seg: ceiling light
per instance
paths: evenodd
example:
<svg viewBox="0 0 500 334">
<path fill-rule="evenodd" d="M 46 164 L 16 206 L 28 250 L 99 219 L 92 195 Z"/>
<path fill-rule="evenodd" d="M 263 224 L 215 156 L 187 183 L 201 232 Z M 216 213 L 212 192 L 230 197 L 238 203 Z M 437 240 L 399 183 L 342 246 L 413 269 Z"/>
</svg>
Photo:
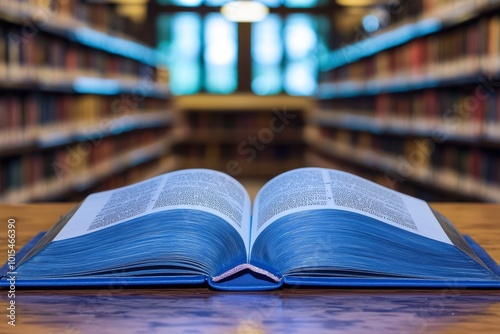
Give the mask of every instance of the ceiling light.
<svg viewBox="0 0 500 334">
<path fill-rule="evenodd" d="M 263 20 L 267 15 L 269 11 L 268 7 L 261 3 L 256 1 L 232 1 L 222 6 L 221 11 L 222 14 L 227 20 L 235 22 L 255 22 Z"/>
</svg>

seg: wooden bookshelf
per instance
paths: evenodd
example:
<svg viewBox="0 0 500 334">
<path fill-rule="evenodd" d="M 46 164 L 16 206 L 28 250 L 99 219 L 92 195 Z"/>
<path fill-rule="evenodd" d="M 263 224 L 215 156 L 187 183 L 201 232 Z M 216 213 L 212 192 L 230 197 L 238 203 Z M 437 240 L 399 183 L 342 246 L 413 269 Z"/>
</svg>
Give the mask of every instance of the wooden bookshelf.
<svg viewBox="0 0 500 334">
<path fill-rule="evenodd" d="M 410 4 L 422 9 L 421 14 L 402 20 L 395 26 L 375 35 L 332 52 L 330 66 L 320 77 L 317 108 L 309 114 L 306 140 L 311 147 L 307 163 L 336 164 L 347 170 L 351 166 L 362 174 L 369 168 L 381 184 L 384 176 L 390 175 L 401 185 L 414 184 L 429 191 L 431 200 L 440 200 L 432 194 L 447 194 L 466 200 L 500 202 L 500 95 L 497 85 L 500 67 L 500 1 L 473 1 L 437 2 L 433 11 L 431 2 L 423 0 Z"/>
<path fill-rule="evenodd" d="M 362 38 L 355 42 L 333 51 L 330 55 L 329 65 L 324 69 L 329 71 L 377 54 L 389 49 L 404 45 L 414 40 L 434 34 L 469 22 L 499 9 L 500 3 L 496 0 L 446 0 L 442 1 L 436 0 L 420 0 L 401 4 L 400 8 L 393 8 L 392 13 L 403 18 L 398 22 L 368 38 Z M 391 11 L 390 2 L 387 7 Z"/>
<path fill-rule="evenodd" d="M 228 96 L 211 95 L 183 96 L 177 98 L 176 103 L 188 133 L 185 136 L 185 140 L 178 145 L 176 152 L 181 158 L 181 164 L 183 168 L 209 168 L 223 171 L 239 179 L 249 177 L 266 180 L 278 174 L 291 169 L 304 166 L 303 155 L 305 147 L 303 136 L 303 128 L 305 116 L 310 110 L 312 103 L 308 98 L 285 96 L 259 96 L 241 93 Z"/>
<path fill-rule="evenodd" d="M 306 141 L 315 152 L 331 158 L 329 162 L 325 157 L 321 160 L 312 152 L 306 162 L 310 165 L 318 165 L 323 167 L 347 169 L 345 165 L 334 167 L 332 162 L 340 161 L 363 168 L 369 168 L 378 175 L 377 180 L 387 186 L 402 191 L 399 187 L 411 183 L 445 195 L 456 200 L 495 202 L 500 202 L 500 189 L 472 176 L 462 174 L 450 167 L 434 167 L 424 162 L 416 164 L 411 164 L 407 156 L 391 154 L 371 149 L 355 148 L 350 145 L 337 140 L 322 138 L 312 131 L 307 131 Z M 366 177 L 373 179 L 375 177 Z"/>
<path fill-rule="evenodd" d="M 61 177 L 55 177 L 37 182 L 31 185 L 18 190 L 13 190 L 6 193 L 2 198 L 1 202 L 25 202 L 42 201 L 60 198 L 68 193 L 82 191 L 93 186 L 100 181 L 132 167 L 160 157 L 169 152 L 173 141 L 169 138 L 130 150 L 101 161 L 93 165 L 83 168 L 77 168 L 69 173 L 65 174 Z"/>
<path fill-rule="evenodd" d="M 80 0 L 66 0 L 62 1 L 52 0 L 45 1 L 23 0 L 0 0 L 0 20 L 25 27 L 31 37 L 33 33 L 39 30 L 45 33 L 64 38 L 73 42 L 110 53 L 133 59 L 145 64 L 157 66 L 159 56 L 155 50 L 136 41 L 122 32 L 130 22 L 124 22 L 124 18 L 118 16 L 114 10 L 102 4 L 90 3 Z"/>
<path fill-rule="evenodd" d="M 108 186 L 131 182 L 176 168 L 171 148 L 181 134 L 176 127 L 177 117 L 170 100 L 167 71 L 156 51 L 117 31 L 124 23 L 109 6 L 76 0 L 38 2 L 29 0 L 21 1 L 1 0 L 0 8 L 0 202 L 25 202 L 51 200 L 78 199 L 78 195 L 90 189 L 104 189 Z"/>
</svg>

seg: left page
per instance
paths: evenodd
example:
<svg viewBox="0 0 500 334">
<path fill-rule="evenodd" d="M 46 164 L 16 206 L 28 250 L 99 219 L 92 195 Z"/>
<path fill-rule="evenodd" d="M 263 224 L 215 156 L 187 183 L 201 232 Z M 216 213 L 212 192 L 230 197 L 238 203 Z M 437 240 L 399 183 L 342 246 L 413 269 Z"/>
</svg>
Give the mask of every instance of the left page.
<svg viewBox="0 0 500 334">
<path fill-rule="evenodd" d="M 169 173 L 134 184 L 113 190 L 96 193 L 89 196 L 85 199 L 78 210 L 54 239 L 54 241 L 63 240 L 87 234 L 116 225 L 137 217 L 145 216 L 154 212 L 178 209 L 195 209 L 211 213 L 227 221 L 239 234 L 243 240 L 248 254 L 249 247 L 250 211 L 251 205 L 249 195 L 242 185 L 231 177 L 223 173 L 206 169 L 189 169 Z"/>
</svg>

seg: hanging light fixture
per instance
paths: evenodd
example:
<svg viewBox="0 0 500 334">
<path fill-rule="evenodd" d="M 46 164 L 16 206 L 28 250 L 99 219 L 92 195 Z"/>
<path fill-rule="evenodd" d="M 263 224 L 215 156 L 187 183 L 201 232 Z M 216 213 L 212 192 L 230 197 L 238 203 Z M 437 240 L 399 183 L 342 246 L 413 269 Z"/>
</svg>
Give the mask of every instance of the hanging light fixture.
<svg viewBox="0 0 500 334">
<path fill-rule="evenodd" d="M 261 3 L 257 1 L 232 1 L 222 6 L 221 11 L 222 14 L 227 20 L 235 22 L 257 22 L 262 20 L 268 15 L 269 11 L 268 7 Z"/>
</svg>

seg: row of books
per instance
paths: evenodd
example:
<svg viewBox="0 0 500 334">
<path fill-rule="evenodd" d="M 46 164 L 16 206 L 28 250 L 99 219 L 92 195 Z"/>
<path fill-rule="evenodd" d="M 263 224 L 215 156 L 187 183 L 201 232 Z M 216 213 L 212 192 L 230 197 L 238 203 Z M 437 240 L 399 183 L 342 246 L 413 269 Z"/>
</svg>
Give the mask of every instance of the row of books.
<svg viewBox="0 0 500 334">
<path fill-rule="evenodd" d="M 198 144 L 180 145 L 179 150 L 187 159 L 200 160 L 229 162 L 227 161 L 234 160 L 244 162 L 245 164 L 254 161 L 281 161 L 293 159 L 302 159 L 302 150 L 300 146 L 295 146 L 284 144 L 280 144 L 270 145 L 267 147 L 264 145 L 258 147 L 250 145 L 251 144 L 239 146 L 232 144 L 223 144 L 212 144 L 208 145 Z"/>
<path fill-rule="evenodd" d="M 215 129 L 199 129 L 190 131 L 189 142 L 195 144 L 228 144 L 244 148 L 253 145 L 256 147 L 279 144 L 299 145 L 303 143 L 303 137 L 302 135 L 303 129 L 283 128 L 284 131 L 274 132 L 269 128 L 251 128 L 229 129 L 213 128 Z"/>
<path fill-rule="evenodd" d="M 106 136 L 114 133 L 144 128 L 152 128 L 164 125 L 172 122 L 172 115 L 167 108 L 165 101 L 157 99 L 145 99 L 137 100 L 126 98 L 119 99 L 111 96 L 86 95 L 35 94 L 21 95 L 9 93 L 0 95 L 0 151 L 9 152 L 15 152 L 14 148 L 19 148 L 34 145 L 41 147 L 55 146 L 88 139 L 93 137 Z"/>
<path fill-rule="evenodd" d="M 385 94 L 365 97 L 361 99 L 335 99 L 322 102 L 322 109 L 311 116 L 312 122 L 355 130 L 363 130 L 376 133 L 386 132 L 398 134 L 411 135 L 433 136 L 442 140 L 468 140 L 494 142 L 500 142 L 500 94 L 491 87 L 479 85 L 452 90 L 433 89 L 395 94 Z"/>
<path fill-rule="evenodd" d="M 278 116 L 282 114 L 278 110 L 276 114 L 268 111 L 264 112 L 247 112 L 243 113 L 236 111 L 232 112 L 187 112 L 186 114 L 187 122 L 192 129 L 214 129 L 242 131 L 249 129 L 259 129 L 272 127 L 281 128 L 284 122 Z M 287 117 L 285 127 L 297 129 L 301 129 L 304 123 L 301 114 L 297 112 L 287 111 Z"/>
<path fill-rule="evenodd" d="M 454 76 L 458 73 L 465 74 L 475 73 L 482 71 L 489 73 L 496 73 L 500 68 L 500 16 L 495 15 L 490 17 L 483 17 L 477 20 L 434 34 L 412 40 L 400 46 L 388 49 L 354 63 L 334 69 L 325 75 L 325 81 L 333 82 L 352 81 L 363 81 L 372 79 L 385 80 L 416 78 L 443 78 Z M 349 59 L 349 53 L 357 50 L 346 50 L 346 55 Z"/>
<path fill-rule="evenodd" d="M 256 141 L 258 146 L 272 142 L 273 144 L 284 143 L 302 143 L 302 132 L 304 120 L 299 113 L 287 113 L 287 119 L 282 120 L 278 116 L 271 113 L 256 112 L 244 113 L 220 113 L 188 113 L 187 118 L 187 123 L 191 129 L 190 138 L 190 143 L 223 144 L 227 144 L 238 145 L 244 142 Z"/>
<path fill-rule="evenodd" d="M 18 156 L 3 158 L 0 170 L 0 200 L 8 202 L 19 202 L 45 199 L 53 197 L 58 198 L 71 189 L 82 189 L 90 187 L 99 180 L 161 156 L 168 151 L 174 140 L 172 135 L 168 128 L 160 128 L 160 129 L 136 131 L 132 133 L 71 144 L 66 146 L 48 150 L 31 152 Z"/>
<path fill-rule="evenodd" d="M 303 166 L 303 154 L 305 146 L 302 132 L 306 107 L 303 99 L 289 99 L 281 97 L 252 97 L 242 94 L 222 99 L 202 96 L 191 103 L 185 99 L 179 99 L 178 104 L 182 109 L 182 115 L 186 125 L 189 130 L 185 140 L 178 147 L 177 154 L 183 157 L 182 168 L 202 167 L 220 170 L 234 176 L 263 177 L 268 178 L 276 175 L 286 170 Z M 208 105 L 203 100 L 210 100 Z"/>
<path fill-rule="evenodd" d="M 24 37 L 32 37 L 41 33 L 47 33 L 53 36 L 59 36 L 76 43 L 84 45 L 110 53 L 137 60 L 152 67 L 164 62 L 157 51 L 143 44 L 134 41 L 130 36 L 134 36 L 142 31 L 134 22 L 120 23 L 124 20 L 110 18 L 108 26 L 114 25 L 109 29 L 104 29 L 98 25 L 97 28 L 92 26 L 92 20 L 87 17 L 86 10 L 75 9 L 79 17 L 61 14 L 57 7 L 48 10 L 45 6 L 24 1 L 10 0 L 2 0 L 0 7 L 0 22 L 7 23 L 23 27 Z M 102 4 L 91 7 L 98 12 L 88 16 L 92 18 L 98 18 L 105 9 L 98 9 L 99 6 L 115 6 L 106 4 Z M 117 31 L 126 33 L 124 35 Z M 76 3 L 83 2 L 76 0 Z"/>
<path fill-rule="evenodd" d="M 112 96 L 90 95 L 76 95 L 41 93 L 31 93 L 24 95 L 8 92 L 6 93 L 0 93 L 0 130 L 5 130 L 9 129 L 18 130 L 35 126 L 59 123 L 61 124 L 73 122 L 92 122 L 114 116 L 127 115 L 140 112 L 142 110 L 166 110 L 166 101 L 158 99 L 135 98 L 131 96 L 123 96 L 119 98 Z"/>
<path fill-rule="evenodd" d="M 118 18 L 113 4 L 94 4 L 88 1 L 72 0 L 0 0 L 0 201 L 17 202 L 57 199 L 69 192 L 80 192 L 113 175 L 150 161 L 161 159 L 172 144 L 172 114 L 168 109 L 168 70 L 161 65 L 156 51 L 117 32 L 125 32 L 134 26 Z"/>
<path fill-rule="evenodd" d="M 165 84 L 169 83 L 165 68 L 157 68 L 140 62 L 136 60 L 105 52 L 101 50 L 82 45 L 61 37 L 40 33 L 33 36 L 25 34 L 23 27 L 13 26 L 0 26 L 0 80 L 7 80 L 13 82 L 26 82 L 39 81 L 48 83 L 73 80 L 78 77 L 90 77 L 114 79 L 136 82 L 142 79 L 146 79 L 151 82 Z"/>
<path fill-rule="evenodd" d="M 183 144 L 176 147 L 178 155 L 182 157 L 180 164 L 180 168 L 208 168 L 222 171 L 236 177 L 264 177 L 269 178 L 288 170 L 304 166 L 303 155 L 304 149 L 303 145 L 276 144 L 267 146 L 259 147 L 263 150 L 247 145 L 239 148 L 233 144 L 196 144 L 189 141 L 189 144 Z"/>
<path fill-rule="evenodd" d="M 388 28 L 371 35 L 358 30 L 353 42 L 343 45 L 330 53 L 328 60 L 323 66 L 324 71 L 332 70 L 396 47 L 406 44 L 410 41 L 434 34 L 492 14 L 500 8 L 500 0 L 454 0 L 443 3 L 439 1 L 428 5 L 422 3 L 423 0 L 415 0 L 410 2 L 390 1 L 386 3 L 384 7 L 379 7 L 373 15 L 378 16 L 382 26 L 391 23 Z"/>
<path fill-rule="evenodd" d="M 495 201 L 500 201 L 500 159 L 496 150 L 476 146 L 441 144 L 425 138 L 408 138 L 396 140 L 391 136 L 381 136 L 368 133 L 323 127 L 308 129 L 306 137 L 309 143 L 314 147 L 337 158 L 342 158 L 352 163 L 375 167 L 391 173 L 391 177 L 398 182 L 410 179 L 418 181 L 433 187 L 438 187 L 453 192 L 462 193 L 482 200 Z"/>
<path fill-rule="evenodd" d="M 500 134 L 500 114 L 496 81 L 500 70 L 500 1 L 426 1 L 401 3 L 401 13 L 412 6 L 415 14 L 406 11 L 402 16 L 413 16 L 400 25 L 332 52 L 330 69 L 321 76 L 319 87 L 320 109 L 308 119 L 311 126 L 306 135 L 307 139 L 326 159 L 341 160 L 348 165 L 377 170 L 421 184 L 436 193 L 450 192 L 477 200 L 500 201 L 500 187 L 498 153 Z"/>
<path fill-rule="evenodd" d="M 42 24 L 49 20 L 56 20 L 59 24 L 64 26 L 72 24 L 78 27 L 84 23 L 97 30 L 110 33 L 116 33 L 118 32 L 133 35 L 135 26 L 134 22 L 124 16 L 118 14 L 116 8 L 116 4 L 102 1 L 101 2 L 78 0 L 0 0 L 0 5 L 3 11 L 8 14 L 15 17 L 31 17 L 35 23 L 37 19 Z"/>
</svg>

